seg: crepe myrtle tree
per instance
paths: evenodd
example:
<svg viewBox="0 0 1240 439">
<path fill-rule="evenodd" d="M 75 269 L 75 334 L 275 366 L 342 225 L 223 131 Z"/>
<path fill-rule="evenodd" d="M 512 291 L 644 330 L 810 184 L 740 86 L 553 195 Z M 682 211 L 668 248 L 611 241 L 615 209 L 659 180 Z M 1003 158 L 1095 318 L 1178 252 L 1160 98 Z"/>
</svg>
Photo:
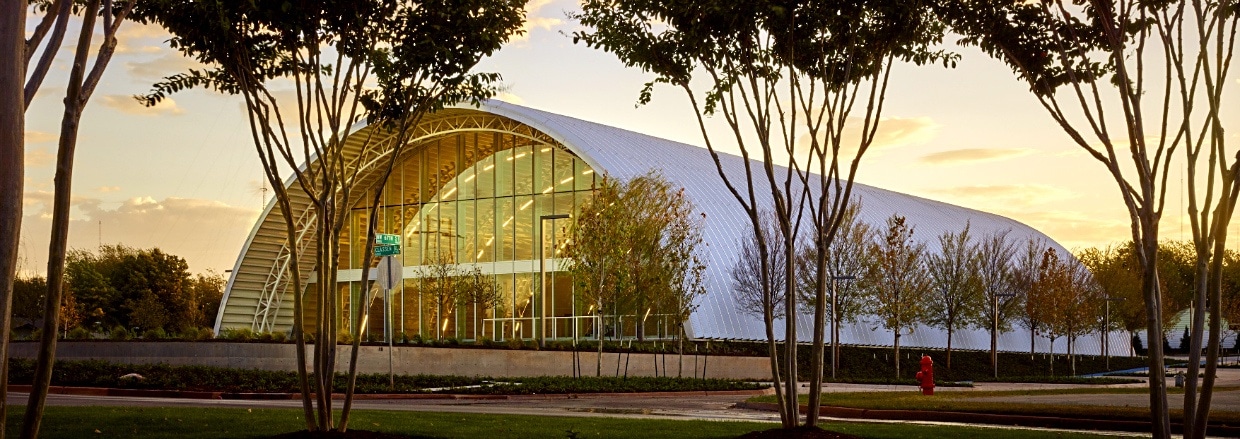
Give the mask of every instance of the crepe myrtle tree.
<svg viewBox="0 0 1240 439">
<path fill-rule="evenodd" d="M 1131 223 L 1131 234 L 1142 275 L 1142 295 L 1146 310 L 1147 340 L 1161 335 L 1164 306 L 1159 291 L 1159 230 L 1173 157 L 1183 149 L 1189 182 L 1189 215 L 1193 226 L 1199 278 L 1197 302 L 1217 297 L 1219 272 L 1226 234 L 1240 184 L 1240 157 L 1225 148 L 1225 122 L 1219 114 L 1234 46 L 1239 12 L 1234 1 L 1196 1 L 1082 0 L 1078 1 L 948 0 L 933 4 L 939 14 L 962 37 L 960 43 L 973 46 L 1008 65 L 1050 117 L 1072 141 L 1099 162 L 1116 183 Z M 1153 437 L 1168 438 L 1171 433 L 1162 344 L 1151 343 L 1149 351 L 1149 403 Z M 1203 437 L 1211 399 L 1208 380 L 1199 400 L 1189 387 L 1184 402 L 1185 431 L 1189 437 Z M 1196 321 L 1204 318 L 1204 311 L 1193 316 Z"/>
<path fill-rule="evenodd" d="M 818 251 L 815 263 L 822 268 L 851 196 L 852 182 L 863 156 L 875 140 L 885 100 L 890 69 L 895 62 L 951 64 L 956 58 L 935 49 L 944 30 L 922 1 L 862 2 L 823 1 L 795 3 L 754 0 L 665 1 L 659 0 L 585 0 L 581 12 L 571 15 L 585 28 L 573 34 L 574 41 L 615 54 L 622 62 L 654 76 L 639 93 L 639 104 L 651 101 L 656 84 L 667 84 L 685 93 L 720 178 L 748 219 L 757 243 L 758 262 L 769 265 L 775 251 L 783 254 L 781 267 L 764 267 L 757 272 L 764 277 L 774 270 L 783 270 L 784 356 L 782 360 L 773 329 L 766 333 L 782 424 L 787 429 L 800 425 L 797 395 L 798 296 L 795 292 L 797 241 L 803 229 L 813 235 Z M 826 269 L 820 269 L 816 285 L 811 389 L 821 385 L 822 335 L 825 315 Z M 762 210 L 772 210 L 783 246 L 773 246 L 762 232 Z M 726 170 L 718 148 L 737 149 L 744 160 L 742 169 Z M 818 421 L 818 392 L 811 392 L 806 424 L 814 427 Z M 728 129 L 721 132 L 708 129 L 706 119 L 710 115 L 721 116 Z M 772 288 L 776 283 L 763 280 L 759 285 Z M 846 128 L 862 134 L 848 137 Z"/>
<path fill-rule="evenodd" d="M 170 46 L 208 66 L 167 77 L 139 100 L 151 106 L 175 92 L 200 87 L 242 97 L 254 146 L 283 218 L 289 255 L 297 368 L 305 425 L 309 431 L 346 431 L 356 382 L 357 354 L 362 333 L 354 338 L 344 403 L 336 423 L 331 395 L 336 368 L 336 347 L 331 343 L 315 343 L 312 374 L 307 373 L 305 331 L 311 330 L 319 341 L 333 340 L 340 329 L 332 285 L 336 285 L 340 237 L 349 212 L 362 196 L 354 192 L 353 184 L 386 181 L 422 116 L 461 101 L 477 102 L 494 94 L 498 74 L 471 72 L 476 64 L 522 30 L 524 0 L 440 0 L 417 2 L 356 1 L 289 2 L 281 0 L 235 2 L 152 0 L 137 10 L 142 19 L 159 24 L 172 34 Z M 305 322 L 300 242 L 313 240 L 312 265 L 318 276 L 317 299 L 320 308 L 312 322 Z M 362 267 L 370 270 L 380 191 L 373 191 Z M 345 138 L 364 115 L 372 128 L 360 139 L 363 155 L 345 149 Z M 293 198 L 308 200 L 311 217 L 306 224 L 299 224 Z M 360 328 L 370 307 L 361 307 L 350 326 Z M 380 160 L 370 169 L 359 161 L 369 153 Z M 297 181 L 290 189 L 284 186 L 283 172 L 291 172 Z M 362 292 L 369 291 L 369 276 L 364 274 Z"/>
<path fill-rule="evenodd" d="M 12 294 L 22 213 L 24 114 L 37 95 L 56 59 L 71 20 L 80 20 L 79 34 L 72 46 L 73 54 L 65 90 L 57 152 L 47 270 L 47 289 L 42 302 L 45 315 L 42 330 L 44 334 L 56 334 L 62 327 L 59 310 L 64 303 L 64 283 L 74 160 L 80 125 L 86 106 L 117 48 L 119 28 L 127 21 L 137 1 L 89 0 L 84 1 L 56 0 L 12 1 L 0 5 L 0 39 L 4 39 L 0 51 L 0 110 L 0 167 L 0 259 L 0 329 L 0 358 L 7 358 Z M 38 436 L 55 358 L 57 337 L 49 336 L 41 339 L 21 432 L 22 438 L 33 438 Z M 7 363 L 0 366 L 0 439 L 5 435 L 7 396 Z M 37 24 L 28 35 L 24 24 L 28 13 L 36 17 Z"/>
</svg>

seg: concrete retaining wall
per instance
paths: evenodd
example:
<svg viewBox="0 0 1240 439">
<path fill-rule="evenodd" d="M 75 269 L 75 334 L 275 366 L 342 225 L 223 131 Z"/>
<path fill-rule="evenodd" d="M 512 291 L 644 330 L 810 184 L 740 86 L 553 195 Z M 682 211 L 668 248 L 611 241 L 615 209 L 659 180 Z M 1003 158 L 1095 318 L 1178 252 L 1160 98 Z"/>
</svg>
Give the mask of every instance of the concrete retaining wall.
<svg viewBox="0 0 1240 439">
<path fill-rule="evenodd" d="M 573 374 L 573 352 L 461 348 L 394 347 L 390 352 L 387 347 L 363 346 L 359 352 L 359 372 L 364 373 L 388 373 L 390 353 L 394 372 L 398 374 L 419 374 L 506 377 L 535 376 L 568 376 Z M 242 369 L 281 370 L 295 371 L 295 347 L 290 344 L 214 342 L 59 341 L 56 357 L 61 360 L 78 360 L 95 359 L 116 363 L 139 364 L 199 365 Z M 770 380 L 769 361 L 766 357 L 702 356 L 685 355 L 683 359 L 683 375 L 716 378 Z M 622 374 L 627 360 L 629 376 L 655 376 L 655 361 L 662 372 L 666 361 L 667 375 L 677 375 L 679 358 L 675 355 L 634 354 L 627 356 L 604 352 L 602 364 L 603 375 L 614 375 L 619 364 Z M 14 358 L 35 358 L 38 345 L 34 342 L 12 342 L 9 355 Z M 580 352 L 580 371 L 584 375 L 595 375 L 597 352 Z M 341 345 L 338 349 L 338 371 L 347 371 L 351 347 Z"/>
</svg>

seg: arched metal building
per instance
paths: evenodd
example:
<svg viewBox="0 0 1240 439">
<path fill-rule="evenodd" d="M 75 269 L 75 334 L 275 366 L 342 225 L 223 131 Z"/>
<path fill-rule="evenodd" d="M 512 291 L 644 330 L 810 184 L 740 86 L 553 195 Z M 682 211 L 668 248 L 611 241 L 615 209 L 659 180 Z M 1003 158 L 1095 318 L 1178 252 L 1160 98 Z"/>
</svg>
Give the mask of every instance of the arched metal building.
<svg viewBox="0 0 1240 439">
<path fill-rule="evenodd" d="M 708 152 L 701 148 L 508 103 L 489 101 L 480 108 L 454 107 L 429 115 L 422 121 L 384 189 L 380 230 L 402 236 L 405 282 L 392 294 L 393 331 L 462 338 L 533 338 L 535 325 L 543 328 L 540 338 L 594 337 L 593 311 L 572 298 L 573 282 L 563 273 L 554 249 L 564 240 L 565 216 L 589 199 L 594 178 L 601 173 L 627 180 L 657 168 L 672 184 L 682 186 L 697 209 L 707 215 L 703 233 L 707 246 L 707 291 L 686 327 L 691 338 L 760 340 L 765 334 L 760 318 L 739 311 L 729 275 L 751 226 L 721 181 Z M 273 201 L 261 215 L 231 272 L 215 329 L 246 328 L 256 331 L 290 330 L 293 321 L 288 262 L 297 253 L 305 268 L 311 261 L 314 233 L 304 233 L 291 243 L 285 239 L 282 218 Z M 928 242 L 947 231 L 958 232 L 968 221 L 975 236 L 1006 229 L 1017 243 L 1039 238 L 1063 251 L 1062 247 L 1035 229 L 1005 217 L 859 184 L 853 190 L 862 203 L 862 219 L 881 228 L 891 214 L 903 215 L 916 229 L 914 238 Z M 418 291 L 419 273 L 435 260 L 495 277 L 505 302 L 497 311 L 477 306 L 435 310 Z M 357 208 L 351 215 L 341 242 L 341 269 L 336 293 L 343 328 L 349 329 L 347 313 L 357 313 L 361 274 L 359 266 L 366 222 L 364 210 Z M 386 148 L 361 148 L 369 127 L 362 127 L 347 140 L 348 153 L 360 171 L 356 188 L 379 189 L 377 168 L 385 162 Z M 842 344 L 891 345 L 891 334 L 875 324 L 863 322 L 840 327 Z M 945 332 L 921 326 L 901 339 L 904 346 L 945 347 Z M 989 334 L 983 329 L 956 332 L 953 348 L 989 350 Z M 1000 335 L 1000 350 L 1029 351 L 1029 332 L 1020 329 Z M 299 226 L 313 225 L 306 200 L 290 189 Z M 729 175 L 744 175 L 742 158 L 725 154 L 720 158 Z M 1087 336 L 1077 341 L 1077 353 L 1098 353 L 1098 336 Z M 1112 354 L 1127 355 L 1129 342 L 1122 333 L 1111 334 Z M 810 318 L 802 318 L 798 337 L 810 340 Z M 374 319 L 367 330 L 382 333 L 382 319 Z M 382 302 L 372 302 L 372 315 L 382 315 Z M 1036 350 L 1047 351 L 1046 340 L 1038 336 Z M 647 333 L 666 332 L 657 320 Z M 307 271 L 303 280 L 314 284 L 314 276 Z M 1061 339 L 1053 350 L 1066 350 Z"/>
</svg>

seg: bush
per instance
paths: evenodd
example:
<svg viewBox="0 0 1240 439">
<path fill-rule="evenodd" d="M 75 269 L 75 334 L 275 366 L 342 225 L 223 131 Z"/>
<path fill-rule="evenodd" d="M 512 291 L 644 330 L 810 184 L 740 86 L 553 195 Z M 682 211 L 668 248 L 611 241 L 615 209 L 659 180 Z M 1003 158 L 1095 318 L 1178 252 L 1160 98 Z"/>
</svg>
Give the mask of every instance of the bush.
<svg viewBox="0 0 1240 439">
<path fill-rule="evenodd" d="M 168 334 L 166 332 L 163 328 L 156 328 L 152 329 L 148 329 L 142 333 L 142 339 L 147 340 L 162 340 L 168 338 Z"/>
<path fill-rule="evenodd" d="M 219 338 L 231 341 L 236 341 L 245 342 L 254 339 L 254 333 L 248 328 L 225 328 L 220 331 Z"/>
<path fill-rule="evenodd" d="M 118 325 L 113 327 L 109 334 L 109 338 L 112 340 L 129 340 L 133 337 L 131 334 L 124 326 Z"/>
<path fill-rule="evenodd" d="M 277 343 L 282 343 L 287 342 L 288 338 L 286 333 L 282 331 L 274 331 L 270 333 L 271 341 Z"/>
<path fill-rule="evenodd" d="M 353 339 L 352 334 L 348 331 L 340 331 L 337 335 L 336 340 L 337 344 L 351 344 Z"/>
<path fill-rule="evenodd" d="M 91 338 L 91 332 L 85 328 L 79 326 L 72 329 L 68 331 L 66 335 L 66 339 L 73 340 L 87 340 Z"/>
</svg>

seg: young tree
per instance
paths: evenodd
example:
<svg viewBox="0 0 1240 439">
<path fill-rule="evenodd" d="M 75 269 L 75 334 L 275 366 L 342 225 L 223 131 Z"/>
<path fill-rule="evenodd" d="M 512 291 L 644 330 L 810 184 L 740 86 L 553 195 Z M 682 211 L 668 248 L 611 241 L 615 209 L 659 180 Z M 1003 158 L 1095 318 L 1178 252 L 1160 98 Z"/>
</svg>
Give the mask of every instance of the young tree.
<svg viewBox="0 0 1240 439">
<path fill-rule="evenodd" d="M 493 95 L 498 75 L 470 73 L 476 63 L 521 30 L 524 2 L 517 0 L 446 0 L 410 3 L 373 0 L 293 3 L 279 1 L 231 2 L 152 0 L 141 14 L 172 32 L 172 46 L 210 67 L 168 77 L 140 100 L 151 106 L 169 94 L 197 86 L 243 97 L 254 143 L 285 223 L 294 314 L 297 370 L 307 431 L 347 431 L 355 381 L 360 337 L 355 338 L 340 422 L 334 421 L 331 394 L 336 365 L 336 348 L 332 343 L 316 342 L 313 356 L 314 386 L 310 387 L 305 355 L 302 255 L 298 249 L 302 239 L 314 243 L 313 265 L 318 274 L 317 320 L 312 323 L 315 340 L 332 340 L 339 331 L 336 302 L 332 297 L 337 278 L 340 234 L 349 210 L 356 202 L 353 184 L 386 180 L 423 115 L 461 101 L 476 101 Z M 346 148 L 346 138 L 365 112 L 370 127 L 361 138 L 363 152 L 373 154 L 380 164 L 367 166 Z M 380 190 L 369 200 L 370 218 L 362 266 L 370 268 Z M 295 99 L 277 101 L 280 86 L 292 83 Z M 356 329 L 367 319 L 367 306 L 350 321 Z M 286 187 L 281 174 L 289 169 L 296 177 L 294 187 Z M 296 215 L 304 208 L 312 212 L 304 225 Z M 370 291 L 368 274 L 363 276 L 363 292 Z"/>
<path fill-rule="evenodd" d="M 1164 312 L 1158 292 L 1158 237 L 1172 158 L 1177 148 L 1184 146 L 1192 182 L 1190 212 L 1200 261 L 1221 253 L 1235 200 L 1240 167 L 1226 165 L 1222 119 L 1218 117 L 1240 15 L 1231 2 L 1146 2 L 1130 0 L 1107 0 L 1026 2 L 953 0 L 942 3 L 942 14 L 964 38 L 963 44 L 974 45 L 1010 66 L 1052 118 L 1075 143 L 1100 162 L 1117 183 L 1132 224 L 1131 234 L 1142 271 L 1142 290 L 1147 313 L 1147 335 L 1150 340 L 1162 332 L 1160 316 Z M 1162 347 L 1150 344 L 1150 406 L 1154 438 L 1171 436 Z M 1209 397 L 1201 399 L 1204 410 L 1195 412 L 1191 393 L 1185 400 L 1186 431 L 1192 436 L 1204 436 L 1204 411 L 1208 411 Z M 1208 168 L 1205 194 L 1198 193 L 1195 166 Z M 1104 108 L 1119 109 L 1118 116 L 1104 112 Z M 1209 152 L 1206 159 L 1200 156 L 1203 147 Z"/>
<path fill-rule="evenodd" d="M 574 40 L 614 53 L 624 62 L 656 76 L 641 92 L 640 102 L 649 102 L 655 83 L 668 84 L 685 92 L 722 181 L 746 214 L 755 237 L 763 238 L 761 210 L 772 209 L 785 245 L 777 248 L 759 238 L 758 261 L 771 261 L 769 253 L 782 252 L 784 277 L 784 357 L 781 361 L 778 350 L 771 350 L 771 367 L 784 428 L 800 425 L 797 397 L 797 295 L 794 291 L 796 247 L 802 223 L 813 229 L 820 268 L 844 215 L 861 157 L 873 142 L 881 120 L 889 69 L 895 60 L 921 64 L 955 59 L 931 49 L 942 37 L 942 29 L 921 2 L 850 3 L 846 2 L 810 2 L 793 5 L 762 0 L 689 2 L 588 0 L 582 3 L 582 12 L 573 16 L 587 28 L 574 34 Z M 811 389 L 820 387 L 826 287 L 824 268 L 816 285 Z M 725 142 L 738 147 L 744 160 L 744 172 L 727 171 L 716 147 Z M 712 135 L 704 120 L 711 114 L 722 114 L 730 131 L 721 137 Z M 812 392 L 806 425 L 817 425 L 817 392 Z M 843 136 L 847 125 L 856 128 L 860 120 L 860 140 Z M 786 370 L 788 379 L 781 379 L 780 369 Z"/>
<path fill-rule="evenodd" d="M 1078 338 L 1092 332 L 1097 329 L 1101 318 L 1103 296 L 1100 288 L 1085 266 L 1078 261 L 1072 260 L 1071 255 L 1066 255 L 1067 272 L 1069 289 L 1071 293 L 1066 298 L 1065 305 L 1061 312 L 1063 319 L 1060 326 L 1062 332 L 1067 340 L 1067 353 L 1070 360 L 1071 374 L 1076 376 L 1075 343 Z"/>
<path fill-rule="evenodd" d="M 904 216 L 894 215 L 887 220 L 887 232 L 870 244 L 871 264 L 866 272 L 864 285 L 871 301 L 871 314 L 876 315 L 882 327 L 893 332 L 893 353 L 896 378 L 900 378 L 900 338 L 906 331 L 911 332 L 926 315 L 925 297 L 930 296 L 932 281 L 926 268 L 925 251 L 924 245 L 913 240 L 914 229 L 907 224 Z"/>
<path fill-rule="evenodd" d="M 1009 229 L 985 234 L 978 246 L 978 275 L 986 302 L 983 306 L 977 326 L 988 328 L 990 336 L 990 357 L 994 378 L 998 378 L 997 338 L 999 333 L 1009 331 L 1011 327 L 1010 321 L 1019 308 L 1013 305 L 1019 302 L 1015 289 L 1014 268 L 1016 249 L 1016 244 L 1008 239 Z"/>
<path fill-rule="evenodd" d="M 783 237 L 778 231 L 775 217 L 768 213 L 763 213 L 762 218 L 761 237 L 752 231 L 741 241 L 739 258 L 731 270 L 732 289 L 740 310 L 763 319 L 768 332 L 773 332 L 773 323 L 784 316 L 782 307 L 785 284 L 785 271 L 781 268 L 784 264 L 784 254 L 780 252 L 767 253 L 767 260 L 763 261 L 758 251 L 758 241 L 764 241 L 776 248 L 784 245 Z M 768 340 L 769 348 L 775 348 L 774 340 Z M 805 278 L 805 272 L 801 271 L 801 277 Z M 804 266 L 808 266 L 811 261 L 807 260 Z"/>
<path fill-rule="evenodd" d="M 927 316 L 926 323 L 930 326 L 944 329 L 947 333 L 946 365 L 950 370 L 953 336 L 955 331 L 979 319 L 985 307 L 984 289 L 980 275 L 981 259 L 977 244 L 973 243 L 969 234 L 970 226 L 968 222 L 960 233 L 947 232 L 939 236 L 940 249 L 938 253 L 928 253 L 925 265 L 933 283 L 927 298 Z"/>
<path fill-rule="evenodd" d="M 488 309 L 492 310 L 493 315 L 498 316 L 502 309 L 502 304 L 500 290 L 493 275 L 484 274 L 479 267 L 474 267 L 461 275 L 458 280 L 456 297 L 457 307 L 467 310 L 473 321 L 476 328 L 481 328 L 483 312 Z M 483 334 L 480 329 L 477 334 Z"/>
<path fill-rule="evenodd" d="M 1029 320 L 1039 322 L 1049 342 L 1050 374 L 1054 375 L 1054 341 L 1065 334 L 1066 320 L 1070 319 L 1064 312 L 1068 307 L 1073 293 L 1070 275 L 1066 262 L 1062 261 L 1054 248 L 1048 247 L 1043 251 L 1036 278 L 1026 296 L 1026 311 Z"/>
<path fill-rule="evenodd" d="M 572 224 L 570 232 L 572 239 L 566 247 L 565 257 L 570 261 L 569 270 L 578 283 L 580 297 L 598 308 L 600 332 L 606 311 L 615 318 L 617 332 L 622 330 L 618 324 L 620 315 L 631 312 L 636 318 L 636 334 L 641 338 L 646 316 L 656 309 L 671 314 L 679 327 L 695 307 L 696 297 L 705 293 L 702 283 L 704 267 L 698 248 L 701 243 L 701 222 L 694 214 L 692 205 L 681 190 L 676 190 L 658 173 L 649 173 L 623 183 L 605 175 L 591 200 Z M 597 373 L 601 375 L 601 355 L 603 336 L 601 331 Z"/>
<path fill-rule="evenodd" d="M 432 319 L 435 339 L 442 339 L 451 322 L 451 317 L 454 313 L 456 304 L 464 298 L 462 293 L 467 291 L 462 285 L 465 280 L 462 273 L 456 268 L 455 255 L 451 253 L 445 253 L 432 258 L 429 263 L 423 266 L 417 276 L 421 281 L 420 291 L 423 302 L 432 304 Z"/>
<path fill-rule="evenodd" d="M 1100 291 L 1103 302 L 1104 314 L 1100 328 L 1102 355 L 1109 355 L 1109 333 L 1120 328 L 1129 333 L 1129 338 L 1136 337 L 1136 332 L 1144 326 L 1144 307 L 1141 303 L 1140 287 L 1141 277 L 1135 258 L 1131 251 L 1131 243 L 1118 246 L 1108 246 L 1104 248 L 1089 248 L 1082 251 L 1077 255 L 1078 260 L 1089 270 Z"/>
<path fill-rule="evenodd" d="M 1019 305 L 1023 311 L 1019 316 L 1019 324 L 1029 330 L 1030 336 L 1030 359 L 1033 360 L 1035 352 L 1035 341 L 1038 330 L 1043 328 L 1044 322 L 1043 317 L 1037 308 L 1036 297 L 1044 292 L 1037 291 L 1044 254 L 1049 248 L 1045 243 L 1039 240 L 1029 239 L 1020 253 L 1012 272 L 1013 285 Z"/>
<path fill-rule="evenodd" d="M 137 1 L 88 0 L 83 2 L 60 0 L 31 2 L 14 0 L 4 3 L 6 20 L 0 23 L 0 37 L 6 41 L 0 49 L 0 63 L 6 66 L 0 76 L 0 125 L 6 135 L 0 138 L 0 186 L 5 188 L 0 205 L 0 222 L 7 225 L 0 233 L 0 283 L 4 285 L 0 299 L 0 358 L 7 355 L 10 289 L 13 272 L 9 257 L 15 257 L 19 236 L 22 199 L 22 153 L 23 132 L 22 116 L 39 90 L 59 51 L 71 17 L 81 14 L 80 33 L 74 45 L 74 53 L 64 99 L 54 181 L 53 210 L 47 269 L 47 292 L 43 301 L 44 314 L 43 329 L 44 334 L 55 334 L 61 329 L 60 314 L 63 293 L 73 167 L 79 127 L 83 112 L 117 47 L 117 31 L 127 19 Z M 47 392 L 55 359 L 57 337 L 42 337 L 20 437 L 33 438 L 38 436 Z M 0 368 L 0 415 L 4 415 L 7 399 L 7 364 Z M 26 14 L 33 9 L 44 14 L 27 39 L 24 24 Z M 102 42 L 95 47 L 93 37 L 102 33 Z M 5 421 L 0 419 L 0 439 L 4 436 Z"/>
<path fill-rule="evenodd" d="M 826 305 L 831 327 L 831 366 L 833 379 L 839 364 L 839 327 L 845 322 L 854 322 L 865 313 L 866 303 L 858 285 L 857 277 L 863 274 L 868 263 L 868 247 L 874 236 L 873 228 L 858 216 L 861 206 L 861 202 L 853 202 L 847 207 L 846 216 L 829 248 L 824 279 L 829 279 L 831 299 Z M 797 260 L 799 276 L 797 290 L 801 295 L 802 311 L 812 313 L 818 279 L 817 254 L 816 245 L 802 245 Z"/>
</svg>

